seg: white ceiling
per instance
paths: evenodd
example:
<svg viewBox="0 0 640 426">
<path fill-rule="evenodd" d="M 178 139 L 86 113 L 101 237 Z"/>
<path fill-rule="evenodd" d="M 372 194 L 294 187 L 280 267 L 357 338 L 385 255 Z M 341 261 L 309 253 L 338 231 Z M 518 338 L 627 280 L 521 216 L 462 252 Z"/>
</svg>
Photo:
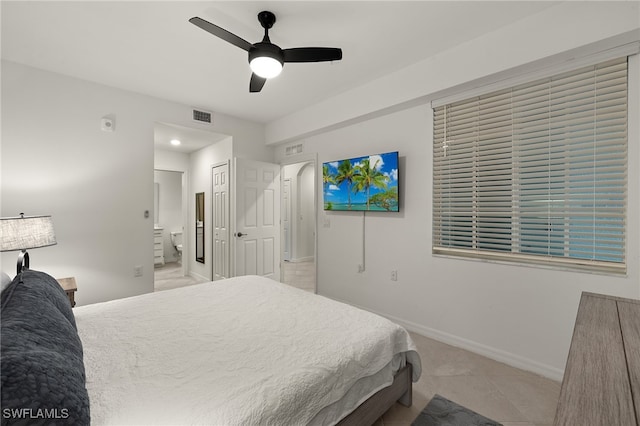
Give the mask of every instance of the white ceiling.
<svg viewBox="0 0 640 426">
<path fill-rule="evenodd" d="M 228 135 L 185 127 L 167 123 L 156 123 L 154 127 L 154 135 L 155 149 L 177 152 L 190 153 L 201 149 L 205 147 L 223 140 L 229 137 Z M 174 138 L 181 142 L 179 146 L 175 146 L 170 143 Z"/>
<path fill-rule="evenodd" d="M 2 1 L 2 58 L 27 65 L 254 121 L 266 123 L 421 60 L 553 5 L 549 2 L 501 1 L 496 2 L 370 1 L 195 1 L 109 1 Z M 283 48 L 311 46 L 341 47 L 344 60 L 331 63 L 286 64 L 281 76 L 267 82 L 262 92 L 250 94 L 248 90 L 250 74 L 246 52 L 213 36 L 188 22 L 189 17 L 198 16 L 224 28 L 253 43 L 261 40 L 263 32 L 255 15 L 263 9 L 276 13 L 277 21 L 270 33 L 271 41 Z"/>
</svg>

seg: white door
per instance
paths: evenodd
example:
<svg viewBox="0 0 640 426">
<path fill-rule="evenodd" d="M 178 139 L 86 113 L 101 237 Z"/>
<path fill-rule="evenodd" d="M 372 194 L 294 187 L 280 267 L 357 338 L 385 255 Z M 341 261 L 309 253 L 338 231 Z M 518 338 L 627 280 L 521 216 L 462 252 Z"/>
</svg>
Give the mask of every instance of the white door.
<svg viewBox="0 0 640 426">
<path fill-rule="evenodd" d="M 262 275 L 280 282 L 280 165 L 237 158 L 234 161 L 234 195 L 235 199 L 234 258 L 234 275 Z"/>
<path fill-rule="evenodd" d="M 283 183 L 282 204 L 282 220 L 284 252 L 284 261 L 287 261 L 291 259 L 291 223 L 290 219 L 291 215 L 291 200 L 290 196 L 291 180 L 289 179 L 284 179 Z"/>
<path fill-rule="evenodd" d="M 213 281 L 230 277 L 230 263 L 229 226 L 229 164 L 225 164 L 212 167 L 212 189 L 213 235 L 212 239 L 213 243 L 213 254 L 212 271 Z"/>
</svg>

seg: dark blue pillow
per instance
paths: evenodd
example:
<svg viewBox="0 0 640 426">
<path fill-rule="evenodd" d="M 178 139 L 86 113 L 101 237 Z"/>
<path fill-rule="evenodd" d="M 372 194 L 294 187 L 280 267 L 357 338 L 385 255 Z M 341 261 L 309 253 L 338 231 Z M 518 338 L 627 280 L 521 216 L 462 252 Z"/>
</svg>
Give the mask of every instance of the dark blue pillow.
<svg viewBox="0 0 640 426">
<path fill-rule="evenodd" d="M 82 344 L 78 335 L 74 316 L 68 299 L 64 291 L 54 278 L 42 272 L 27 270 L 22 273 L 22 283 L 18 275 L 2 292 L 0 316 L 0 354 L 2 425 L 67 425 L 90 425 L 89 399 L 85 384 Z"/>
</svg>

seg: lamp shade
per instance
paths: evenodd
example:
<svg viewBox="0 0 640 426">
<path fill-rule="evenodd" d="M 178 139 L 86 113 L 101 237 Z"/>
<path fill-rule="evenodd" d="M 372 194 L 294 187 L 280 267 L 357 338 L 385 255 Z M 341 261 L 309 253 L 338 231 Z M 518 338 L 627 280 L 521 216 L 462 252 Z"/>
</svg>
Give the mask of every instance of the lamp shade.
<svg viewBox="0 0 640 426">
<path fill-rule="evenodd" d="M 7 251 L 24 250 L 41 247 L 49 246 L 57 244 L 53 227 L 51 216 L 25 216 L 22 214 L 17 217 L 0 218 L 0 251 Z"/>
</svg>

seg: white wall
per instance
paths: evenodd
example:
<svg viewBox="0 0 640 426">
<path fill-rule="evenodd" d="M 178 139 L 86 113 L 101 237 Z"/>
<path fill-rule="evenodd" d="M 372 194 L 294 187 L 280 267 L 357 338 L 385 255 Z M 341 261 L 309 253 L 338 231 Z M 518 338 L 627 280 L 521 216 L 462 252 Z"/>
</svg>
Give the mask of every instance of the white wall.
<svg viewBox="0 0 640 426">
<path fill-rule="evenodd" d="M 424 62 L 269 124 L 267 128 L 267 143 L 303 142 L 306 153 L 318 152 L 318 163 L 394 150 L 400 152 L 400 214 L 367 213 L 365 218 L 366 254 L 366 271 L 358 274 L 356 266 L 362 262 L 362 214 L 349 212 L 322 212 L 322 193 L 318 194 L 318 293 L 386 315 L 415 331 L 556 379 L 562 378 L 581 291 L 585 291 L 640 298 L 640 155 L 638 131 L 640 87 L 637 55 L 631 58 L 629 139 L 628 274 L 623 277 L 433 256 L 431 252 L 432 190 L 432 114 L 428 101 L 456 86 L 503 72 L 514 75 L 510 68 L 520 67 L 517 72 L 527 69 L 532 61 L 539 67 L 568 59 L 587 44 L 594 43 L 601 48 L 639 38 L 640 18 L 637 3 L 594 3 L 568 2 L 551 8 L 536 16 L 467 43 Z M 398 282 L 390 281 L 391 270 L 398 270 Z M 283 158 L 284 147 L 280 145 L 276 157 Z"/>
<path fill-rule="evenodd" d="M 413 65 L 298 111 L 268 124 L 266 128 L 266 144 L 280 144 L 328 131 L 364 118 L 371 118 L 431 96 L 440 91 L 554 55 L 561 55 L 570 50 L 590 43 L 601 42 L 603 47 L 607 46 L 607 39 L 640 28 L 640 1 L 565 1 L 505 27 L 482 36 Z"/>
<path fill-rule="evenodd" d="M 157 170 L 164 170 L 173 171 L 188 172 L 190 164 L 189 154 L 182 152 L 157 149 L 154 152 L 154 168 Z"/>
<path fill-rule="evenodd" d="M 362 213 L 318 211 L 318 293 L 381 313 L 418 332 L 557 379 L 561 378 L 581 292 L 590 291 L 636 298 L 640 297 L 638 262 L 638 238 L 630 238 L 628 250 L 631 259 L 627 278 L 439 257 L 431 255 L 431 208 L 432 188 L 431 165 L 431 110 L 427 105 L 417 107 L 307 139 L 306 146 L 317 151 L 319 163 L 398 149 L 400 157 L 400 214 L 367 212 L 365 219 L 366 233 L 366 271 L 358 274 L 357 267 L 362 258 Z M 636 176 L 630 185 L 630 218 L 638 218 L 639 185 Z M 637 220 L 628 227 L 632 235 L 638 235 Z M 391 270 L 398 270 L 398 282 L 390 281 Z M 636 148 L 632 168 L 640 166 Z M 324 205 L 319 193 L 318 206 Z"/>
<path fill-rule="evenodd" d="M 2 60 L 2 186 L 1 190 L 2 216 L 12 216 L 22 212 L 29 214 L 52 214 L 59 245 L 31 250 L 31 266 L 57 277 L 75 276 L 78 284 L 77 301 L 80 305 L 145 293 L 153 290 L 153 175 L 154 165 L 153 136 L 155 122 L 163 122 L 209 130 L 233 136 L 234 145 L 242 155 L 253 154 L 255 159 L 273 161 L 273 149 L 264 146 L 264 126 L 215 113 L 213 126 L 203 125 L 191 121 L 191 107 L 20 65 Z M 2 264 L 5 271 L 14 276 L 16 253 L 2 253 Z M 116 117 L 115 132 L 100 131 L 100 119 L 107 115 Z M 134 277 L 135 265 L 143 266 L 143 277 Z M 149 211 L 150 218 L 145 218 L 145 211 Z"/>
</svg>

